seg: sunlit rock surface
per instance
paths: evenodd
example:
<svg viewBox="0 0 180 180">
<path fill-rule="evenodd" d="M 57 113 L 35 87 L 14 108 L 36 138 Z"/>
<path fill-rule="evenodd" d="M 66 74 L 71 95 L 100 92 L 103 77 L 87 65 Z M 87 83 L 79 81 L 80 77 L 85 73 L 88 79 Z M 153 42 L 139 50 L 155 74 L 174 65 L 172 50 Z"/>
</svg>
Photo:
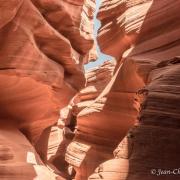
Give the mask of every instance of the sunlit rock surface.
<svg viewBox="0 0 180 180">
<path fill-rule="evenodd" d="M 53 171 L 58 164 L 61 164 L 57 171 L 62 170 L 64 165 L 60 163 L 61 159 L 65 163 L 63 155 L 66 145 L 63 146 L 64 140 L 63 128 L 66 127 L 61 123 L 57 123 L 61 120 L 60 113 L 61 109 L 67 107 L 70 101 L 77 92 L 85 86 L 84 64 L 96 58 L 96 52 L 93 34 L 93 17 L 95 10 L 95 0 L 55 0 L 51 1 L 45 0 L 14 0 L 10 1 L 2 0 L 0 7 L 0 127 L 13 127 L 22 132 L 29 141 L 36 149 L 44 163 L 41 163 L 42 168 L 39 166 L 32 167 L 25 161 L 26 155 L 31 145 L 27 145 L 21 142 L 21 136 L 16 140 L 16 132 L 11 134 L 11 130 L 7 130 L 7 141 L 17 142 L 18 150 L 12 144 L 8 145 L 5 138 L 0 144 L 4 147 L 8 146 L 13 152 L 9 154 L 20 158 L 24 158 L 20 162 L 13 158 L 13 164 L 9 161 L 3 161 L 7 166 L 2 165 L 0 172 L 0 179 L 38 179 L 42 180 L 49 179 L 54 179 L 47 170 L 46 165 L 53 166 Z M 60 153 L 61 157 L 58 163 L 56 160 Z M 12 137 L 8 137 L 8 133 L 12 135 Z M 60 151 L 60 143 L 63 147 Z M 7 170 L 10 165 L 12 169 Z M 1 154 L 2 159 L 5 155 Z M 35 177 L 40 174 L 39 178 Z M 60 178 L 61 174 L 56 177 Z M 4 152 L 2 147 L 2 153 Z"/>
<path fill-rule="evenodd" d="M 116 58 L 116 63 L 109 61 L 85 73 L 82 65 L 97 58 L 96 46 L 93 35 L 93 17 L 95 10 L 95 0 L 89 0 L 16 0 L 8 1 L 2 0 L 0 7 L 0 124 L 0 179 L 30 180 L 35 179 L 42 180 L 65 179 L 86 180 L 90 179 L 121 180 L 141 180 L 172 179 L 179 180 L 179 174 L 169 174 L 165 176 L 158 176 L 158 169 L 172 170 L 178 169 L 180 160 L 179 156 L 180 144 L 178 140 L 180 133 L 179 129 L 180 83 L 180 2 L 171 0 L 103 0 L 97 18 L 102 22 L 98 34 L 98 41 L 100 48 L 103 52 Z M 151 173 L 153 168 L 157 171 L 155 175 Z"/>
<path fill-rule="evenodd" d="M 90 105 L 100 94 L 104 89 L 111 79 L 113 75 L 115 67 L 115 61 L 106 61 L 101 65 L 99 66 L 94 68 L 87 71 L 85 75 L 86 79 L 86 87 L 79 91 L 81 92 L 77 93 L 74 99 L 75 103 L 73 106 L 73 107 L 77 114 L 83 109 Z"/>
<path fill-rule="evenodd" d="M 65 180 L 65 178 L 60 177 L 59 174 L 49 167 L 46 167 L 43 163 L 33 147 L 32 146 L 24 136 L 24 135 L 14 128 L 6 127 L 1 127 L 0 130 L 0 179 L 15 179 L 30 180 L 34 179 L 41 180 L 54 180 L 58 179 L 61 180 Z"/>
<path fill-rule="evenodd" d="M 130 180 L 175 179 L 179 180 L 179 175 L 157 176 L 152 174 L 152 169 L 173 169 L 179 166 L 180 159 L 178 154 L 180 147 L 178 140 L 179 132 L 179 122 L 180 82 L 179 71 L 180 73 L 180 21 L 180 2 L 176 1 L 140 0 L 114 1 L 103 0 L 97 17 L 101 20 L 102 25 L 99 31 L 98 40 L 100 49 L 104 52 L 117 58 L 117 64 L 114 75 L 109 83 L 98 97 L 89 105 L 80 112 L 77 117 L 77 128 L 74 140 L 67 148 L 67 159 L 77 170 L 76 179 L 83 179 Z"/>
<path fill-rule="evenodd" d="M 68 146 L 66 156 L 66 161 L 73 165 L 76 170 L 76 178 L 74 179 L 86 179 L 89 173 L 87 170 L 82 167 L 86 166 L 92 170 L 93 171 L 94 164 L 98 164 L 101 163 L 101 159 L 107 156 L 106 149 L 101 148 L 98 144 L 94 145 L 94 147 L 91 147 L 91 144 L 87 144 L 86 142 L 82 143 L 79 140 L 79 139 L 83 138 L 82 140 L 86 141 L 88 138 L 88 141 L 92 140 L 98 142 L 96 143 L 100 143 L 99 139 L 88 132 L 84 133 L 83 131 L 79 131 L 79 122 L 84 122 L 84 126 L 86 127 L 92 128 L 90 124 L 94 123 L 90 121 L 94 120 L 87 117 L 90 113 L 89 114 L 88 109 L 94 105 L 94 100 L 97 99 L 107 85 L 110 81 L 114 73 L 115 66 L 115 62 L 113 61 L 106 61 L 100 66 L 96 68 L 94 68 L 86 72 L 86 87 L 79 92 L 75 97 L 74 100 L 73 111 L 77 117 L 77 131 L 72 143 Z M 85 159 L 86 157 L 86 153 L 91 154 L 91 159 Z M 97 156 L 96 155 L 96 150 L 100 152 L 101 151 L 102 153 Z M 86 114 L 81 116 L 80 115 L 83 110 Z M 101 108 L 101 105 L 98 106 L 100 107 L 96 106 L 96 108 Z M 79 168 L 75 168 L 80 166 L 83 168 L 77 169 Z M 87 126 L 86 122 L 90 122 L 87 127 Z M 78 139 L 78 140 L 77 142 L 76 139 Z M 96 130 L 95 127 L 94 130 Z"/>
</svg>

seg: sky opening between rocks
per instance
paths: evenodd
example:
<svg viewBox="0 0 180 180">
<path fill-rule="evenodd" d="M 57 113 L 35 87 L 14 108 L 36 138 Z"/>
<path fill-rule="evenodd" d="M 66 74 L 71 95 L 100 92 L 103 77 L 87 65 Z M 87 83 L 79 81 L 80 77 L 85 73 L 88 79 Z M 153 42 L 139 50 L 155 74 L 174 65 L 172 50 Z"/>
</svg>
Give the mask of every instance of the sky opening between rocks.
<svg viewBox="0 0 180 180">
<path fill-rule="evenodd" d="M 114 58 L 101 52 L 99 48 L 98 43 L 97 45 L 98 58 L 95 62 L 91 62 L 87 64 L 83 67 L 85 67 L 85 70 L 87 70 L 97 66 L 103 63 L 104 61 L 113 59 Z M 94 25 L 95 23 L 94 31 L 95 39 L 97 36 L 97 32 L 99 28 L 101 25 L 100 21 L 96 18 L 101 2 L 101 0 L 96 0 L 96 11 L 94 19 Z"/>
</svg>

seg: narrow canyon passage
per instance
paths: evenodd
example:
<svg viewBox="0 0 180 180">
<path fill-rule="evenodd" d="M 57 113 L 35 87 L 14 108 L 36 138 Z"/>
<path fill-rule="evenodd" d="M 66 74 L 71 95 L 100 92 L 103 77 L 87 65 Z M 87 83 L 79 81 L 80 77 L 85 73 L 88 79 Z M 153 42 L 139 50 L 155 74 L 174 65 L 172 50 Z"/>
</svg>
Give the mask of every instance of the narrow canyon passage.
<svg viewBox="0 0 180 180">
<path fill-rule="evenodd" d="M 180 109 L 180 21 L 180 2 L 171 0 L 102 0 L 97 13 L 95 0 L 14 0 L 10 1 L 2 0 L 0 4 L 0 179 L 7 180 L 97 180 L 101 179 L 110 180 L 180 180 L 180 158 L 179 154 L 180 146 L 178 139 L 180 132 Z M 95 22 L 96 12 L 100 25 L 98 32 L 94 34 Z M 96 64 L 101 64 L 93 68 L 91 62 L 97 60 Z M 97 43 L 93 40 L 97 39 Z"/>
</svg>

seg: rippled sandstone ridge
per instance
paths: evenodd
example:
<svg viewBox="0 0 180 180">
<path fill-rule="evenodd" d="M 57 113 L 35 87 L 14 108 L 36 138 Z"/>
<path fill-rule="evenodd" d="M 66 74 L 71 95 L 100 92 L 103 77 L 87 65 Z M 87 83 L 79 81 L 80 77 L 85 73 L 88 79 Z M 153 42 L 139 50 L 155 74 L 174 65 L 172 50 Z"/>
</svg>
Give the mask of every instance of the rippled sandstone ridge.
<svg viewBox="0 0 180 180">
<path fill-rule="evenodd" d="M 0 179 L 30 180 L 34 179 L 43 180 L 57 179 L 94 180 L 102 179 L 109 180 L 143 180 L 170 179 L 180 180 L 180 174 L 171 174 L 160 176 L 152 173 L 152 169 L 162 169 L 169 170 L 178 169 L 180 165 L 180 143 L 178 139 L 180 132 L 180 39 L 180 2 L 171 0 L 103 0 L 97 18 L 102 22 L 97 38 L 101 51 L 116 58 L 116 62 L 109 61 L 85 73 L 82 65 L 96 58 L 95 44 L 93 40 L 93 18 L 95 10 L 95 0 L 16 0 L 8 1 L 2 0 L 0 7 L 0 138 Z"/>
<path fill-rule="evenodd" d="M 1 0 L 0 3 L 0 133 L 0 179 L 15 179 L 19 180 L 38 179 L 42 180 L 59 179 L 67 179 L 67 165 L 63 154 L 68 140 L 64 142 L 63 128 L 64 128 L 63 118 L 65 115 L 59 110 L 63 110 L 78 91 L 85 86 L 85 79 L 83 65 L 91 60 L 96 58 L 96 54 L 93 35 L 93 18 L 95 10 L 95 0 L 28 0 Z"/>
</svg>

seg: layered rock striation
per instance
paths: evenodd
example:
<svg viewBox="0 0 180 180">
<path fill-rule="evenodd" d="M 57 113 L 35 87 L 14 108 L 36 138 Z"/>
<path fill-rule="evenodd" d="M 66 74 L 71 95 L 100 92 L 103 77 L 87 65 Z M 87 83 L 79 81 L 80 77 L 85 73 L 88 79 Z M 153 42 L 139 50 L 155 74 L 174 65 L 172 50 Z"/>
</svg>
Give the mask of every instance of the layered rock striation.
<svg viewBox="0 0 180 180">
<path fill-rule="evenodd" d="M 96 58 L 96 54 L 93 33 L 93 17 L 95 9 L 95 0 L 80 0 L 76 1 L 68 0 L 55 0 L 51 1 L 43 0 L 16 0 L 8 1 L 2 0 L 0 4 L 0 82 L 0 129 L 4 132 L 4 127 L 13 128 L 20 134 L 18 139 L 16 139 L 16 132 L 10 136 L 8 134 L 10 130 L 5 130 L 7 137 L 1 139 L 2 149 L 0 155 L 4 160 L 0 159 L 0 163 L 6 173 L 0 172 L 0 179 L 9 178 L 18 179 L 54 179 L 48 175 L 39 178 L 37 173 L 43 174 L 46 168 L 45 166 L 49 162 L 51 156 L 56 156 L 59 146 L 63 140 L 62 126 L 58 126 L 58 121 L 61 117 L 59 111 L 68 105 L 70 101 L 79 90 L 85 86 L 85 80 L 83 64 L 88 62 L 92 59 Z M 23 133 L 26 137 L 36 149 L 44 163 L 41 163 L 44 169 L 29 165 L 26 159 L 26 154 L 31 145 L 26 142 L 21 144 L 21 140 L 25 139 L 21 133 Z M 18 150 L 22 147 L 22 151 L 16 153 L 17 149 L 11 143 L 6 145 L 6 141 L 16 141 L 20 144 Z M 3 149 L 9 149 L 13 152 L 6 156 Z M 13 173 L 8 175 L 8 169 L 11 165 Z M 11 161 L 7 160 L 9 155 L 15 158 Z M 17 160 L 22 155 L 24 159 Z M 16 162 L 18 166 L 12 167 Z M 61 178 L 58 173 L 57 177 Z M 24 173 L 20 171 L 23 169 Z"/>
<path fill-rule="evenodd" d="M 76 113 L 77 116 L 81 110 L 82 111 L 85 107 L 86 108 L 92 104 L 95 99 L 99 96 L 106 86 L 110 81 L 114 73 L 115 67 L 115 61 L 105 61 L 103 64 L 98 67 L 96 67 L 87 71 L 85 74 L 86 79 L 86 83 L 85 88 L 84 88 L 78 93 L 76 95 L 74 99 L 74 103 L 73 108 Z"/>
<path fill-rule="evenodd" d="M 178 153 L 180 146 L 177 140 L 179 133 L 179 102 L 180 98 L 179 91 L 180 84 L 179 75 L 180 35 L 179 11 L 180 3 L 177 1 L 161 1 L 143 0 L 109 1 L 103 0 L 98 15 L 102 24 L 98 36 L 98 40 L 100 47 L 103 52 L 116 57 L 117 61 L 116 71 L 110 82 L 93 102 L 79 113 L 77 117 L 77 129 L 75 137 L 72 143 L 68 146 L 67 153 L 68 162 L 74 165 L 77 172 L 76 179 L 86 179 L 137 180 L 141 179 L 146 180 L 170 178 L 179 179 L 171 174 L 165 177 L 152 174 L 151 169 L 171 169 L 178 167 L 179 161 Z"/>
<path fill-rule="evenodd" d="M 180 160 L 179 155 L 180 144 L 178 141 L 179 131 L 180 73 L 180 26 L 179 19 L 180 1 L 167 0 L 103 0 L 98 15 L 101 25 L 97 37 L 100 48 L 103 52 L 116 58 L 116 62 L 108 61 L 96 68 L 92 69 L 85 73 L 82 65 L 97 58 L 96 47 L 93 35 L 93 18 L 95 10 L 95 0 L 55 0 L 51 1 L 45 0 L 16 0 L 8 1 L 2 0 L 0 7 L 0 133 L 0 179 L 34 179 L 47 180 L 51 179 L 82 180 L 92 179 L 119 180 L 125 180 L 180 179 L 177 171 L 166 176 L 158 176 L 158 169 L 174 170 L 178 169 Z"/>
</svg>

